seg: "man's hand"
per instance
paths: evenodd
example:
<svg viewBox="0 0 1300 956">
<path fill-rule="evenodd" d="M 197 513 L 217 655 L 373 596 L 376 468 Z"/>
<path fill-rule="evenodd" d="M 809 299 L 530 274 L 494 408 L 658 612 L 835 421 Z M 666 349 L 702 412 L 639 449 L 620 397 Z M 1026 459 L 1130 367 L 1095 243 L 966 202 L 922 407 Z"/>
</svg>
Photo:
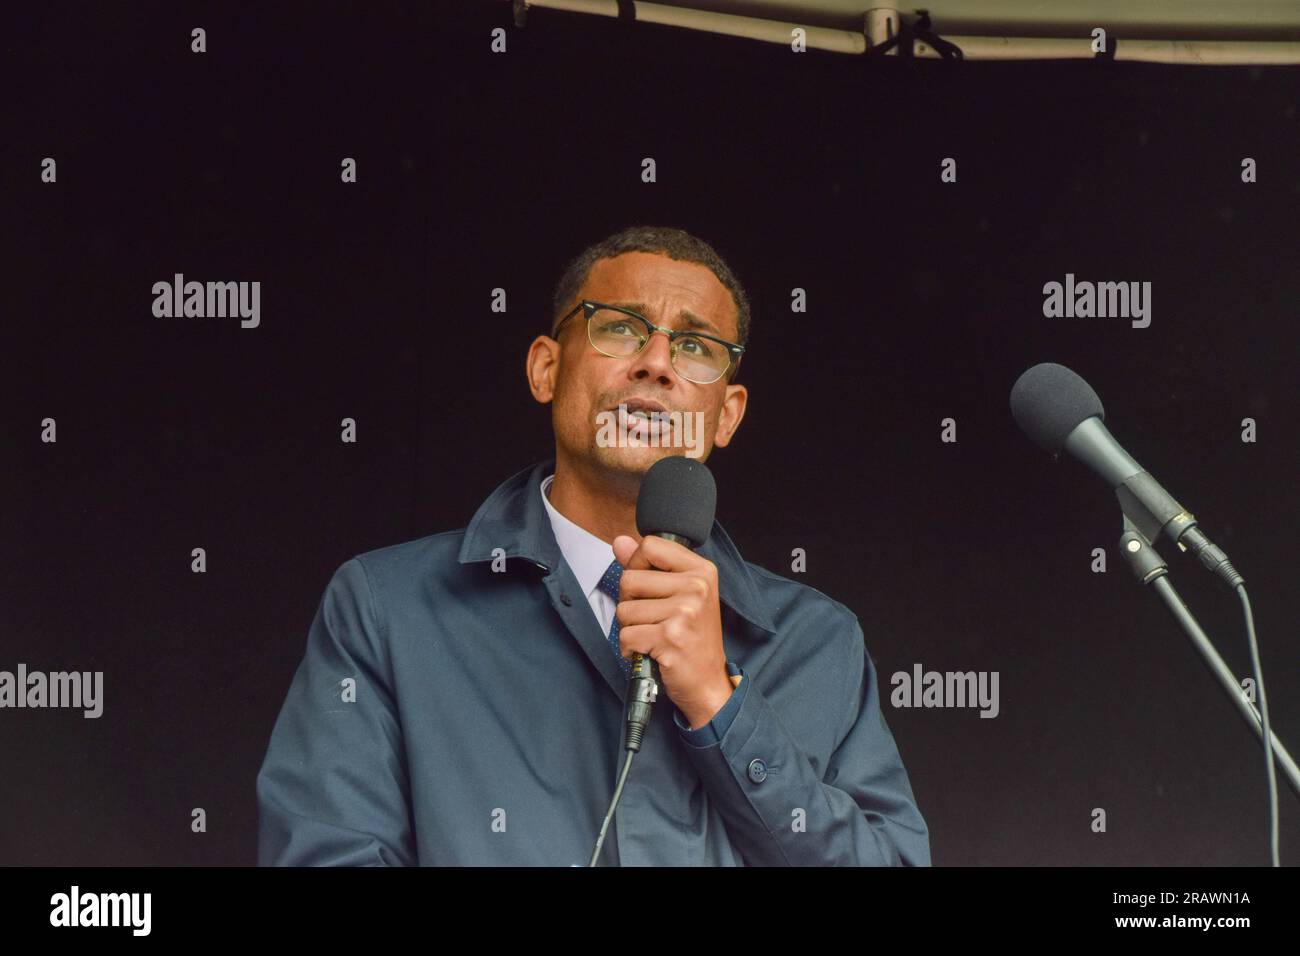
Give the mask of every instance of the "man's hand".
<svg viewBox="0 0 1300 956">
<path fill-rule="evenodd" d="M 727 670 L 722 634 L 716 565 L 682 545 L 654 536 L 645 536 L 639 545 L 633 537 L 620 535 L 611 543 L 616 557 L 623 566 L 616 616 L 620 624 L 619 640 L 623 656 L 630 659 L 635 651 L 652 657 L 658 666 L 664 689 L 694 730 L 704 725 L 719 711 L 734 689 Z"/>
</svg>

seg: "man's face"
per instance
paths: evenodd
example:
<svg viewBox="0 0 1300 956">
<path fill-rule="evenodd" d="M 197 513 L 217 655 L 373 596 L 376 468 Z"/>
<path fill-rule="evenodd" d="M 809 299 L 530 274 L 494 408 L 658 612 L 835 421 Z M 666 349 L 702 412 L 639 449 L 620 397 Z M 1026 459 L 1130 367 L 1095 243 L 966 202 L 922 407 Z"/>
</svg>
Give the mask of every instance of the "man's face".
<svg viewBox="0 0 1300 956">
<path fill-rule="evenodd" d="M 560 329 L 558 343 L 546 336 L 537 337 L 529 351 L 528 372 L 533 395 L 539 402 L 552 402 L 557 454 L 606 472 L 640 476 L 659 458 L 689 453 L 703 462 L 714 445 L 727 446 L 743 417 L 747 396 L 744 386 L 727 384 L 727 375 L 707 386 L 687 381 L 671 366 L 668 336 L 656 332 L 638 355 L 612 358 L 594 349 L 588 338 L 585 315 L 581 310 Z M 737 315 L 731 294 L 708 268 L 651 253 L 631 252 L 596 262 L 577 298 L 630 307 L 657 325 L 675 329 L 689 328 L 684 313 L 691 313 L 706 324 L 696 330 L 734 342 L 738 340 Z M 663 412 L 680 412 L 682 428 L 669 428 L 665 421 L 657 438 L 648 423 L 629 420 L 630 438 L 640 438 L 640 447 L 628 447 L 635 442 L 608 442 L 611 431 L 619 425 L 618 406 L 639 399 L 662 406 Z"/>
</svg>

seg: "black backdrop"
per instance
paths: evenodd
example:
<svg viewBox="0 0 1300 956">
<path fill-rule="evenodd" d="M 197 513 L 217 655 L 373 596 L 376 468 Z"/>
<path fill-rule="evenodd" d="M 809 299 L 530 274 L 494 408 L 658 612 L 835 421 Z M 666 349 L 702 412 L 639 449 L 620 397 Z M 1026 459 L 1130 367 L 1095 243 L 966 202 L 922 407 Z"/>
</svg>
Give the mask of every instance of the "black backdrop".
<svg viewBox="0 0 1300 956">
<path fill-rule="evenodd" d="M 97 721 L 68 710 L 0 710 L 0 864 L 249 864 L 256 858 L 255 776 L 326 581 L 353 554 L 462 525 L 499 481 L 552 450 L 548 411 L 528 396 L 522 364 L 564 262 L 588 243 L 630 223 L 679 225 L 714 243 L 748 285 L 756 317 L 744 374 L 751 407 L 735 444 L 709 458 L 720 487 L 719 517 L 749 560 L 788 575 L 792 548 L 807 549 L 806 581 L 857 612 L 879 672 L 886 713 L 930 829 L 935 864 L 1265 864 L 1267 820 L 1262 752 L 1164 609 L 1132 580 L 1113 549 L 1120 530 L 1113 495 L 1075 462 L 1051 462 L 1014 428 L 1006 397 L 1018 372 L 1043 359 L 1073 366 L 1099 390 L 1116 436 L 1199 517 L 1251 585 L 1276 733 L 1300 748 L 1295 595 L 1300 164 L 1295 68 L 1176 68 L 1118 63 L 885 63 L 539 10 L 518 30 L 506 4 L 280 5 L 279 10 L 162 4 L 46 11 L 40 23 L 7 23 L 4 182 L 3 425 L 0 669 L 103 670 L 105 705 Z M 920 663 L 927 669 L 999 671 L 1001 714 L 888 707 L 889 675 Z M 262 320 L 154 318 L 151 285 L 178 272 L 197 280 L 260 280 Z M 1152 321 L 1042 317 L 1042 285 L 1065 278 L 1152 282 Z M 1179 587 L 1238 675 L 1250 667 L 1235 596 L 1166 547 Z M 1280 777 L 1284 863 L 1300 854 L 1295 801 Z M 340 183 L 340 161 L 357 158 L 359 183 Z M 359 442 L 339 442 L 341 418 L 357 419 Z M 940 183 L 941 158 L 958 160 L 958 183 Z M 508 53 L 489 52 L 492 27 L 506 28 Z M 1092 548 L 1107 548 L 1109 573 L 1091 573 Z M 57 184 L 39 182 L 43 157 L 58 160 Z M 1258 160 L 1259 183 L 1241 183 L 1242 158 Z M 807 289 L 808 313 L 790 313 L 792 288 Z M 194 26 L 206 28 L 208 53 L 189 52 Z M 43 418 L 57 419 L 57 444 L 39 441 Z M 190 572 L 192 548 L 207 549 L 207 573 Z M 640 181 L 642 157 L 656 158 L 658 182 Z M 508 313 L 489 310 L 494 287 L 508 291 Z M 940 420 L 952 416 L 959 441 L 940 442 Z M 1090 831 L 1092 808 L 1107 810 L 1107 833 Z M 1246 416 L 1258 420 L 1258 442 L 1239 440 Z M 190 832 L 194 807 L 206 809 L 207 833 Z"/>
</svg>

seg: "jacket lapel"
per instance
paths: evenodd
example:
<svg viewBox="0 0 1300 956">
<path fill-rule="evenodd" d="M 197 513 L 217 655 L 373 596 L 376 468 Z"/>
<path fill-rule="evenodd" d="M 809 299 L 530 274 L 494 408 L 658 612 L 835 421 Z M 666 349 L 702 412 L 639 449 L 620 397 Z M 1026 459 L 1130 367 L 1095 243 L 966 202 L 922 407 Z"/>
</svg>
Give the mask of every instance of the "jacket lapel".
<svg viewBox="0 0 1300 956">
<path fill-rule="evenodd" d="M 579 586 L 571 569 L 565 561 L 561 560 L 558 567 L 542 579 L 554 608 L 593 665 L 620 702 L 625 700 L 627 680 L 606 635 L 602 633 L 598 622 L 585 596 L 579 590 Z"/>
</svg>

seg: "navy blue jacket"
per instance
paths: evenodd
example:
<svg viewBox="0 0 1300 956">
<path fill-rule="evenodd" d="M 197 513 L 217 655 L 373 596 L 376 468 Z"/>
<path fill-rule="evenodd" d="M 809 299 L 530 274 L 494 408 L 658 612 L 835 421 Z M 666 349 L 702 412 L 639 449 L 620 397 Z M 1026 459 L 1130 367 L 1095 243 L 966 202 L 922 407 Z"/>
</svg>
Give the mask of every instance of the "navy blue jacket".
<svg viewBox="0 0 1300 956">
<path fill-rule="evenodd" d="M 361 554 L 338 567 L 325 591 L 256 782 L 261 865 L 587 865 L 620 769 L 625 677 L 555 538 L 538 489 L 554 460 L 528 467 L 503 483 L 480 507 L 468 527 Z M 725 656 L 742 677 L 716 741 L 708 726 L 692 732 L 662 691 L 602 849 L 599 865 L 929 865 L 928 831 L 881 708 L 875 669 L 854 613 L 818 591 L 745 562 L 717 521 L 700 553 L 718 566 Z"/>
</svg>

